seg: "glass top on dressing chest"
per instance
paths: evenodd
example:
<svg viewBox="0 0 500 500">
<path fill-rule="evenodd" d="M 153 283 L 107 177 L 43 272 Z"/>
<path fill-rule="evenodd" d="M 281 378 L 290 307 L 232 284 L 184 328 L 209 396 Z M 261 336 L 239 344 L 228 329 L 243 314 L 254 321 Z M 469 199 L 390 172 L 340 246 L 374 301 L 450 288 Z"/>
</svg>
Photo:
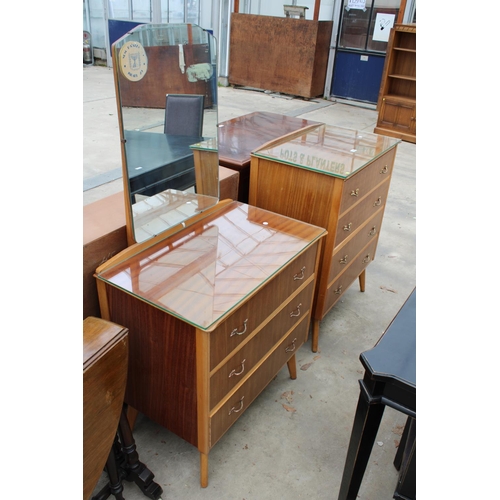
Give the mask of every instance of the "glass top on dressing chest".
<svg viewBox="0 0 500 500">
<path fill-rule="evenodd" d="M 255 290 L 282 269 L 300 253 L 326 234 L 324 229 L 255 207 L 232 201 L 222 208 L 196 222 L 170 237 L 161 240 L 116 263 L 98 270 L 97 278 L 157 307 L 201 329 L 211 330 L 225 314 L 232 310 Z"/>
</svg>

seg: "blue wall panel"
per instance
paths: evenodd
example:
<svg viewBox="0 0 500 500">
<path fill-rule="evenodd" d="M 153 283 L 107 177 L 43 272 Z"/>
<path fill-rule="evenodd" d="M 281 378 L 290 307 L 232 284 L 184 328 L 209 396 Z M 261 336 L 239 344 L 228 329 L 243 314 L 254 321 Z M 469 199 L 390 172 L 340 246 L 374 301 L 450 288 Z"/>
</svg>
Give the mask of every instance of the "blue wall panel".
<svg viewBox="0 0 500 500">
<path fill-rule="evenodd" d="M 367 55 L 358 53 L 346 52 L 337 52 L 334 69 L 332 85 L 332 96 L 369 102 L 376 103 L 378 98 L 385 59 L 385 56 L 379 56 L 371 54 Z M 363 62 L 362 57 L 369 58 Z"/>
</svg>

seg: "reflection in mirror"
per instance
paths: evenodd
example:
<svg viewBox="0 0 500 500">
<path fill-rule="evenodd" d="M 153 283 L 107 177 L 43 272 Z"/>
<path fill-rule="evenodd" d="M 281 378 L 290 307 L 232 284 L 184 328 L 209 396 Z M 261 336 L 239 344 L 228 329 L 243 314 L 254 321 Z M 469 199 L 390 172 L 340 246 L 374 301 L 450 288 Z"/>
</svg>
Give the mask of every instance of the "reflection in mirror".
<svg viewBox="0 0 500 500">
<path fill-rule="evenodd" d="M 219 194 L 217 138 L 217 63 L 215 38 L 196 24 L 146 24 L 133 29 L 113 44 L 113 62 L 122 146 L 123 176 L 127 208 L 127 224 L 129 243 L 144 241 L 218 203 Z"/>
</svg>

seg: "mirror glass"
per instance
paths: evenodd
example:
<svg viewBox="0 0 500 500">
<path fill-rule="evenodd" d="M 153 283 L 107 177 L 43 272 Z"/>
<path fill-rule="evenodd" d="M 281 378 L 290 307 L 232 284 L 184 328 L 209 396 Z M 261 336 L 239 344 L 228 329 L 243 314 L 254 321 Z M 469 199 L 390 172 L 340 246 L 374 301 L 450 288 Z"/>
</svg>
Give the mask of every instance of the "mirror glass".
<svg viewBox="0 0 500 500">
<path fill-rule="evenodd" d="M 113 64 L 121 134 L 124 187 L 128 205 L 127 224 L 130 240 L 142 242 L 180 223 L 217 203 L 219 195 L 217 137 L 217 59 L 215 39 L 210 33 L 198 26 L 190 24 L 147 24 L 136 27 L 113 44 Z"/>
</svg>

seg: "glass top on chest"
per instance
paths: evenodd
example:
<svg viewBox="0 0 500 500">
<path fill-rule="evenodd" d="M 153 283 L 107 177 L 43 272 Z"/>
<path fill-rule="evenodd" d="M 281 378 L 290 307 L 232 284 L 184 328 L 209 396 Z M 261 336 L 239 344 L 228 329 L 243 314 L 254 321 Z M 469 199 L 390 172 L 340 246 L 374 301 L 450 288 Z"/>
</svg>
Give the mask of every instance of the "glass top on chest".
<svg viewBox="0 0 500 500">
<path fill-rule="evenodd" d="M 289 140 L 272 142 L 252 154 L 257 157 L 280 162 L 294 166 L 341 178 L 347 178 L 398 144 L 401 140 L 380 135 L 331 125 L 322 124 L 298 137 Z"/>
</svg>

